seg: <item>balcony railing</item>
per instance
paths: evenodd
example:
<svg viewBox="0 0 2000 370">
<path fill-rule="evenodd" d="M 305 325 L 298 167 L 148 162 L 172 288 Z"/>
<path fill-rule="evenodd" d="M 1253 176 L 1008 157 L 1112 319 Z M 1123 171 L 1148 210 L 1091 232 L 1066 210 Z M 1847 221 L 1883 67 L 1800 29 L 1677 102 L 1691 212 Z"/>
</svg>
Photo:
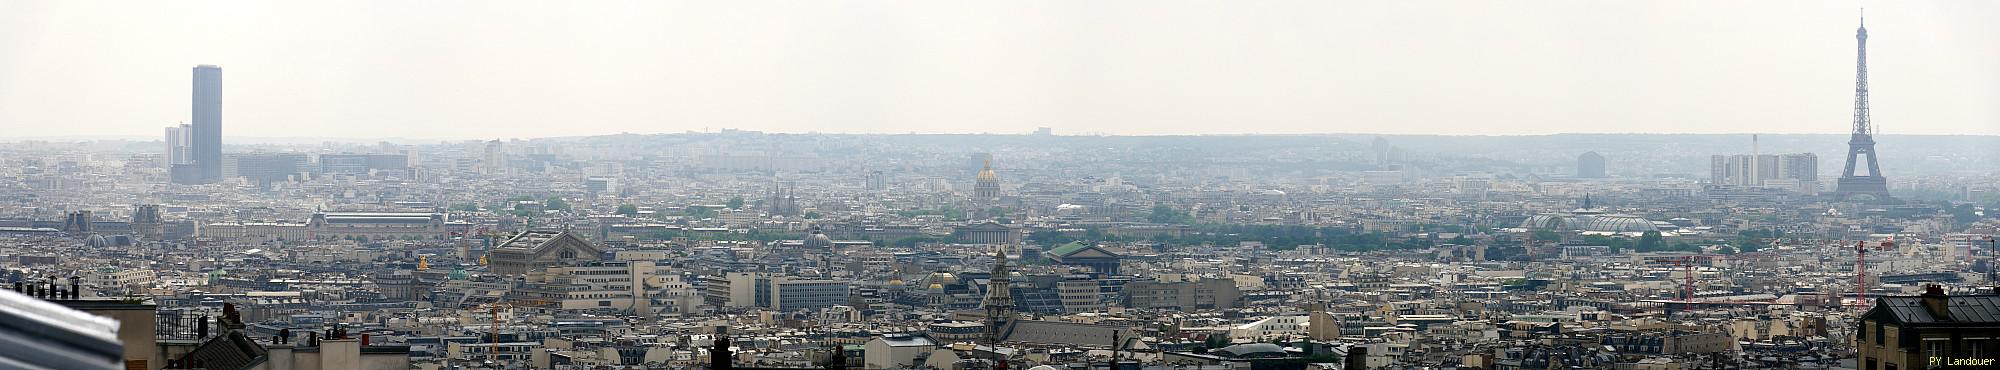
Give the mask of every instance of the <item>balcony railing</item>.
<svg viewBox="0 0 2000 370">
<path fill-rule="evenodd" d="M 216 321 L 210 316 L 182 311 L 161 311 L 156 314 L 156 340 L 173 340 L 200 341 L 218 335 L 221 329 Z"/>
</svg>

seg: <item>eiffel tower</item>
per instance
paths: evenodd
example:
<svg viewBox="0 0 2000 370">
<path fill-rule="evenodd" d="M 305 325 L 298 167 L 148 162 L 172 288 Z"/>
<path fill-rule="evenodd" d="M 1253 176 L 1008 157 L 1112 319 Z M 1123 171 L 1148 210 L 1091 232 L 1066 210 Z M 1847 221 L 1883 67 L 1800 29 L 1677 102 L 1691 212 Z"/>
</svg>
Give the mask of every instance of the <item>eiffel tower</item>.
<svg viewBox="0 0 2000 370">
<path fill-rule="evenodd" d="M 1842 175 L 1838 180 L 1835 193 L 1839 199 L 1861 201 L 1884 201 L 1889 199 L 1886 179 L 1879 170 L 1873 136 L 1868 99 L 1869 95 L 1866 62 L 1866 41 L 1865 17 L 1856 35 L 1858 48 L 1855 102 L 1853 113 L 1853 129 L 1849 143 L 1849 150 Z M 1864 156 L 1866 161 L 1866 175 L 1857 175 L 1857 164 Z"/>
</svg>

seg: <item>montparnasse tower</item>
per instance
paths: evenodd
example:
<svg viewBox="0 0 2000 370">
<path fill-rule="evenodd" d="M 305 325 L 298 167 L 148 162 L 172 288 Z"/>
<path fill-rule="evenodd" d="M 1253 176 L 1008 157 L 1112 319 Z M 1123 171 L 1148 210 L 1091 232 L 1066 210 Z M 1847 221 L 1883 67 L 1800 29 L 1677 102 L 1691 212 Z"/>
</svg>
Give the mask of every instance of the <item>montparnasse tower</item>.
<svg viewBox="0 0 2000 370">
<path fill-rule="evenodd" d="M 981 200 L 990 200 L 1000 197 L 999 180 L 991 165 L 991 160 L 989 159 L 984 162 L 984 168 L 977 174 L 974 190 L 974 198 Z"/>
</svg>

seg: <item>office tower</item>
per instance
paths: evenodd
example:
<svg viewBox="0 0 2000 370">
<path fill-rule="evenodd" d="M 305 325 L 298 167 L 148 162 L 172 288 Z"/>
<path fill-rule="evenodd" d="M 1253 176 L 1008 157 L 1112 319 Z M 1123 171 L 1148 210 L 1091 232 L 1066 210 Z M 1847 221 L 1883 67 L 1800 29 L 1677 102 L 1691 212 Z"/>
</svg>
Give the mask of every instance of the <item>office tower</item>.
<svg viewBox="0 0 2000 370">
<path fill-rule="evenodd" d="M 407 154 L 321 154 L 319 158 L 319 172 L 330 174 L 341 174 L 366 175 L 380 171 L 385 171 L 399 173 L 407 173 L 410 161 Z"/>
<path fill-rule="evenodd" d="M 1795 191 L 1807 194 L 1818 194 L 1818 157 L 1811 153 L 1797 153 L 1777 156 L 1774 166 L 1773 176 L 1780 181 L 1767 181 L 1766 186 L 1780 186 L 1790 188 Z"/>
<path fill-rule="evenodd" d="M 1577 172 L 1577 177 L 1582 178 L 1606 178 L 1605 158 L 1599 154 L 1593 151 L 1584 153 L 1578 157 Z"/>
<path fill-rule="evenodd" d="M 1713 185 L 1751 187 L 1766 186 L 1786 188 L 1801 192 L 1812 193 L 1817 187 L 1817 156 L 1811 153 L 1798 153 L 1794 154 L 1770 155 L 1712 155 L 1711 160 L 1711 181 Z"/>
<path fill-rule="evenodd" d="M 222 136 L 221 118 L 222 90 L 221 71 L 219 67 L 211 65 L 200 65 L 193 69 L 192 114 L 192 121 L 189 133 L 191 158 L 189 163 L 194 165 L 196 178 L 188 179 L 198 183 L 211 183 L 223 179 Z"/>
<path fill-rule="evenodd" d="M 308 170 L 308 155 L 300 153 L 247 153 L 228 156 L 226 162 L 233 162 L 232 177 L 242 177 L 259 184 L 288 181 Z"/>
<path fill-rule="evenodd" d="M 870 171 L 866 178 L 865 188 L 869 190 L 878 191 L 888 189 L 886 175 L 883 171 L 877 170 L 873 171 Z"/>
<path fill-rule="evenodd" d="M 1375 137 L 1371 144 L 1371 150 L 1375 156 L 1375 164 L 1378 166 L 1385 166 L 1389 164 L 1392 147 L 1386 139 L 1381 137 Z"/>
<path fill-rule="evenodd" d="M 1813 180 L 1818 178 L 1817 166 L 1818 162 L 1817 156 L 1811 153 L 1799 153 L 1780 156 L 1777 165 L 1777 177 L 1782 178 L 1806 180 Z"/>
<path fill-rule="evenodd" d="M 1856 200 L 1886 200 L 1888 196 L 1886 180 L 1879 169 L 1872 135 L 1873 131 L 1868 100 L 1869 95 L 1866 64 L 1866 44 L 1867 34 L 1864 23 L 1857 30 L 1857 63 L 1855 97 L 1853 112 L 1853 124 L 1848 153 L 1842 175 L 1837 182 L 1836 192 L 1840 198 Z M 1866 162 L 1866 175 L 1857 175 L 1857 163 L 1864 158 Z"/>
<path fill-rule="evenodd" d="M 165 161 L 164 166 L 171 170 L 174 165 L 182 165 L 189 164 L 191 159 L 191 126 L 186 124 L 175 126 L 166 127 L 165 134 L 166 151 L 164 157 Z"/>
<path fill-rule="evenodd" d="M 483 159 L 481 165 L 482 173 L 488 175 L 504 175 L 506 171 L 504 161 L 503 142 L 497 139 L 490 141 L 485 144 Z"/>
</svg>

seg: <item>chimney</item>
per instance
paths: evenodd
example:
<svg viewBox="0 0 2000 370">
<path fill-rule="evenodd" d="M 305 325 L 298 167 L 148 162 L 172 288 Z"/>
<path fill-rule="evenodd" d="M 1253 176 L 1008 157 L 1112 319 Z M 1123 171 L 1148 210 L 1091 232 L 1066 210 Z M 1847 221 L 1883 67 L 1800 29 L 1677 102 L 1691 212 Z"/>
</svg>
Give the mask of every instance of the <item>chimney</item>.
<svg viewBox="0 0 2000 370">
<path fill-rule="evenodd" d="M 715 331 L 715 336 L 713 342 L 713 347 L 711 350 L 710 369 L 717 370 L 731 370 L 733 367 L 733 357 L 729 348 L 729 342 L 726 326 L 718 326 Z"/>
<path fill-rule="evenodd" d="M 1366 359 L 1368 355 L 1368 347 L 1358 346 L 1349 346 L 1344 361 L 1344 370 L 1366 370 Z"/>
<path fill-rule="evenodd" d="M 1941 286 L 1933 284 L 1925 286 L 1925 292 L 1920 296 L 1922 305 L 1930 315 L 1944 321 L 1951 321 L 1953 320 L 1948 309 L 1948 296 Z"/>
</svg>

